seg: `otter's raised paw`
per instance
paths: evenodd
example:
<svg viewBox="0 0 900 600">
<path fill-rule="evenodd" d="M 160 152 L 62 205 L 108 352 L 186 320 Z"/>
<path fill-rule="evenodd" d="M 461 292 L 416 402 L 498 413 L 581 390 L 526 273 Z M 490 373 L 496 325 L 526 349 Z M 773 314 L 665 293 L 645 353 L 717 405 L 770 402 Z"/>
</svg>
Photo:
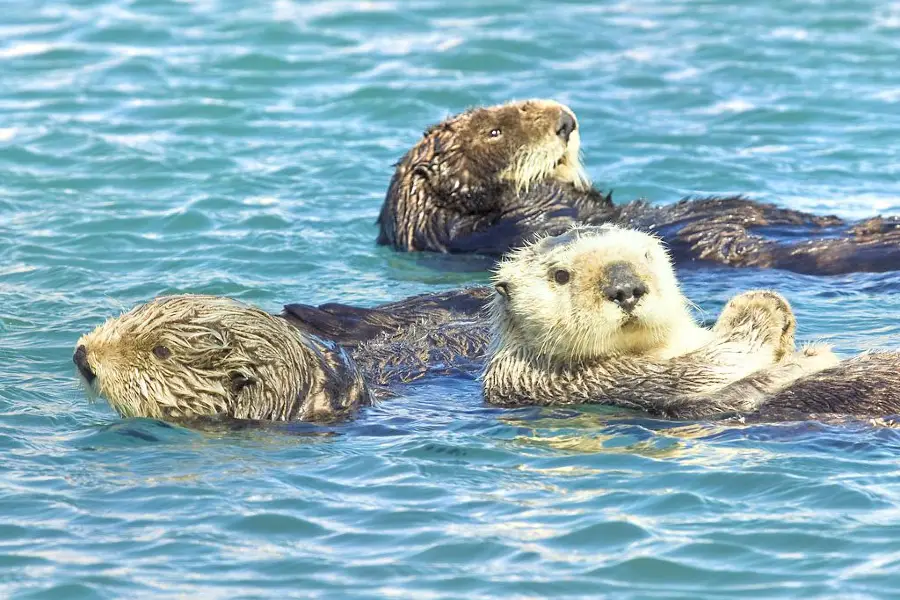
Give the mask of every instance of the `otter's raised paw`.
<svg viewBox="0 0 900 600">
<path fill-rule="evenodd" d="M 794 353 L 794 336 L 796 329 L 796 320 L 791 307 L 787 300 L 776 292 L 765 290 L 753 290 L 737 295 L 727 303 L 713 329 L 717 334 L 747 341 L 761 340 L 763 344 L 772 347 L 774 359 L 778 361 Z"/>
</svg>

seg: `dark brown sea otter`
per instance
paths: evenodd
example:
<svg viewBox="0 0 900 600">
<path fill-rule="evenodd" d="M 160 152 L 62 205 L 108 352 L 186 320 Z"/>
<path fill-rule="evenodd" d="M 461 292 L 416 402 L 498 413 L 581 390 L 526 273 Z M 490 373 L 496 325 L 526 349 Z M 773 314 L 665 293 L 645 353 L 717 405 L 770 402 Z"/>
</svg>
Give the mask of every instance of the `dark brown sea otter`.
<svg viewBox="0 0 900 600">
<path fill-rule="evenodd" d="M 579 160 L 580 142 L 577 118 L 567 106 L 547 100 L 532 100 L 470 110 L 429 128 L 422 139 L 398 162 L 380 213 L 378 243 L 400 250 L 484 254 L 498 256 L 538 234 L 557 234 L 575 223 L 597 224 L 612 223 L 657 233 L 668 243 L 677 263 L 700 260 L 740 267 L 770 267 L 811 274 L 835 274 L 858 271 L 879 272 L 900 270 L 900 219 L 878 217 L 851 224 L 833 216 L 818 216 L 736 196 L 687 199 L 667 206 L 638 201 L 614 206 L 610 196 L 591 187 Z"/>
</svg>

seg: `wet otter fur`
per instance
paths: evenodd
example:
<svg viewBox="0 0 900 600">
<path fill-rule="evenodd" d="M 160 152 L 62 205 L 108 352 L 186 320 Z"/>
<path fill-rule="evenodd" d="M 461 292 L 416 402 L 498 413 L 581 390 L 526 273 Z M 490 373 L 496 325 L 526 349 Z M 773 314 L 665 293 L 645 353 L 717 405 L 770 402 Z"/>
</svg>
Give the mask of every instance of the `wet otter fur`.
<svg viewBox="0 0 900 600">
<path fill-rule="evenodd" d="M 851 360 L 834 367 L 835 357 L 823 347 L 793 351 L 794 320 L 788 303 L 772 292 L 749 292 L 732 299 L 711 331 L 693 324 L 662 246 L 650 236 L 613 227 L 584 227 L 519 251 L 512 260 L 532 254 L 507 280 L 498 281 L 492 306 L 515 299 L 527 300 L 515 312 L 526 326 L 518 344 L 529 344 L 534 355 L 513 352 L 500 361 L 502 348 L 495 347 L 485 376 L 486 399 L 501 404 L 546 404 L 562 402 L 608 402 L 671 418 L 698 418 L 768 406 L 770 411 L 750 414 L 769 420 L 818 408 L 817 386 L 835 385 L 853 399 L 849 406 L 838 398 L 828 401 L 836 414 L 855 406 L 873 409 L 868 416 L 890 414 L 900 403 L 895 386 L 881 389 L 870 379 L 856 386 L 840 379 L 840 373 L 866 374 L 869 363 Z M 482 307 L 486 290 L 476 288 L 415 297 L 368 310 L 335 305 L 315 325 L 322 330 L 339 324 L 340 340 L 325 339 L 301 319 L 317 309 L 285 310 L 283 318 L 229 299 L 210 296 L 175 296 L 159 298 L 104 323 L 78 341 L 74 360 L 91 393 L 105 396 L 120 414 L 181 421 L 216 415 L 241 419 L 330 421 L 351 416 L 357 408 L 393 394 L 398 386 L 430 374 L 475 376 L 483 370 L 492 333 Z M 883 354 L 871 371 L 890 385 L 900 370 L 900 355 Z M 551 291 L 550 285 L 578 291 L 567 301 Z M 825 368 L 826 378 L 802 377 Z M 529 304 L 543 321 L 527 314 Z M 354 335 L 354 323 L 361 323 L 361 334 Z M 541 322 L 556 330 L 542 333 Z M 784 384 L 800 378 L 796 388 Z"/>
<path fill-rule="evenodd" d="M 834 415 L 848 415 L 860 417 L 880 417 L 900 414 L 900 353 L 880 351 L 865 353 L 809 376 L 803 377 L 766 399 L 758 411 L 746 416 L 749 421 L 763 421 L 820 419 Z"/>
<path fill-rule="evenodd" d="M 485 320 L 447 319 L 438 311 L 429 314 L 425 308 L 441 304 L 420 298 L 398 330 L 384 330 L 356 344 L 344 339 L 347 350 L 335 341 L 318 336 L 293 319 L 281 317 L 228 298 L 200 295 L 180 295 L 157 298 L 107 321 L 79 339 L 73 359 L 90 395 L 103 396 L 120 415 L 186 422 L 206 417 L 279 421 L 297 420 L 323 422 L 346 419 L 358 408 L 392 395 L 396 386 L 432 374 L 465 374 L 472 377 L 479 371 L 490 336 Z"/>
<path fill-rule="evenodd" d="M 658 240 L 639 232 L 611 226 L 594 227 L 582 226 L 562 236 L 546 238 L 513 252 L 499 264 L 494 279 L 497 292 L 491 306 L 494 340 L 483 376 L 483 390 L 487 402 L 504 405 L 600 402 L 640 410 L 667 418 L 697 418 L 727 412 L 755 410 L 766 396 L 799 377 L 837 364 L 837 359 L 827 348 L 811 347 L 797 353 L 794 349 L 795 319 L 787 301 L 774 292 L 756 291 L 739 295 L 727 304 L 713 330 L 703 329 L 692 319 L 687 301 L 679 289 L 668 254 Z"/>
<path fill-rule="evenodd" d="M 618 205 L 591 186 L 580 162 L 580 130 L 574 114 L 567 106 L 547 100 L 531 100 L 471 109 L 431 127 L 397 164 L 378 218 L 378 243 L 404 251 L 468 252 L 499 256 L 539 235 L 557 235 L 576 223 L 594 224 L 613 223 L 659 234 L 668 244 L 676 262 L 707 261 L 739 267 L 777 268 L 811 274 L 835 274 L 857 271 L 888 272 L 900 268 L 900 219 L 877 217 L 851 225 L 834 216 L 817 216 L 735 196 L 686 199 L 674 204 L 656 205 L 641 201 Z M 788 243 L 774 238 L 779 235 L 796 241 Z M 759 231 L 764 228 L 774 237 L 768 238 Z"/>
<path fill-rule="evenodd" d="M 329 421 L 350 416 L 356 408 L 370 403 L 372 398 L 360 371 L 343 349 L 333 343 L 302 333 L 284 320 L 257 308 L 227 298 L 197 295 L 177 295 L 158 298 L 111 319 L 78 340 L 74 360 L 89 392 L 105 397 L 120 415 L 178 421 L 214 415 L 243 419 L 282 421 L 295 420 Z"/>
</svg>

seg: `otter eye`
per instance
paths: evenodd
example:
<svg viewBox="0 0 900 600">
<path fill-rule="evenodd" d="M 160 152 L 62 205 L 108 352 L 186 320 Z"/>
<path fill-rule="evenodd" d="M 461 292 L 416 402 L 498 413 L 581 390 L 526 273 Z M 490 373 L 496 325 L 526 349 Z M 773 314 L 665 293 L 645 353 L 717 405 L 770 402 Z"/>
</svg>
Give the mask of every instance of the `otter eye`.
<svg viewBox="0 0 900 600">
<path fill-rule="evenodd" d="M 255 384 L 256 380 L 251 377 L 247 377 L 237 372 L 233 372 L 229 374 L 232 392 L 236 394 L 247 387 Z"/>
<path fill-rule="evenodd" d="M 155 356 L 160 359 L 168 359 L 171 355 L 170 351 L 167 347 L 160 345 L 154 347 L 152 351 Z"/>
<path fill-rule="evenodd" d="M 554 272 L 553 277 L 557 284 L 563 285 L 568 283 L 570 279 L 570 274 L 567 270 L 563 269 L 558 269 Z"/>
<path fill-rule="evenodd" d="M 501 133 L 501 129 L 497 128 L 495 128 L 490 131 L 489 136 L 492 138 L 496 138 L 500 136 L 502 132 Z"/>
</svg>

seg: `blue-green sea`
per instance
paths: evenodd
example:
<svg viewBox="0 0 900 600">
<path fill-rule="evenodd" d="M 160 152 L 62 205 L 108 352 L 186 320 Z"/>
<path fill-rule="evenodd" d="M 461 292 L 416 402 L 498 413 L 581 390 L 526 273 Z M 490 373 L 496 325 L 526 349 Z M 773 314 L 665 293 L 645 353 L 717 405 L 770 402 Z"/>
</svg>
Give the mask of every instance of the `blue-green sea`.
<svg viewBox="0 0 900 600">
<path fill-rule="evenodd" d="M 369 305 L 413 294 L 487 281 L 483 263 L 395 253 L 375 245 L 377 214 L 395 162 L 428 125 L 473 105 L 544 96 L 568 103 L 579 115 L 586 166 L 595 183 L 621 202 L 642 196 L 664 203 L 692 193 L 738 193 L 796 208 L 853 218 L 900 213 L 900 4 L 883 0 L 781 0 L 460 1 L 238 0 L 3 0 L 0 4 L 0 596 L 18 598 L 537 598 L 900 598 L 900 430 L 859 422 L 734 426 L 616 417 L 600 408 L 499 410 L 482 403 L 475 380 L 424 380 L 344 426 L 198 432 L 147 420 L 122 420 L 104 403 L 88 403 L 71 363 L 75 340 L 106 318 L 158 294 L 185 292 L 230 295 L 278 312 L 283 303 L 341 301 Z M 845 357 L 868 348 L 900 348 L 900 273 L 817 277 L 771 271 L 689 267 L 679 272 L 689 296 L 711 317 L 733 293 L 757 286 L 787 294 L 798 312 L 800 339 L 828 338 Z"/>
</svg>

